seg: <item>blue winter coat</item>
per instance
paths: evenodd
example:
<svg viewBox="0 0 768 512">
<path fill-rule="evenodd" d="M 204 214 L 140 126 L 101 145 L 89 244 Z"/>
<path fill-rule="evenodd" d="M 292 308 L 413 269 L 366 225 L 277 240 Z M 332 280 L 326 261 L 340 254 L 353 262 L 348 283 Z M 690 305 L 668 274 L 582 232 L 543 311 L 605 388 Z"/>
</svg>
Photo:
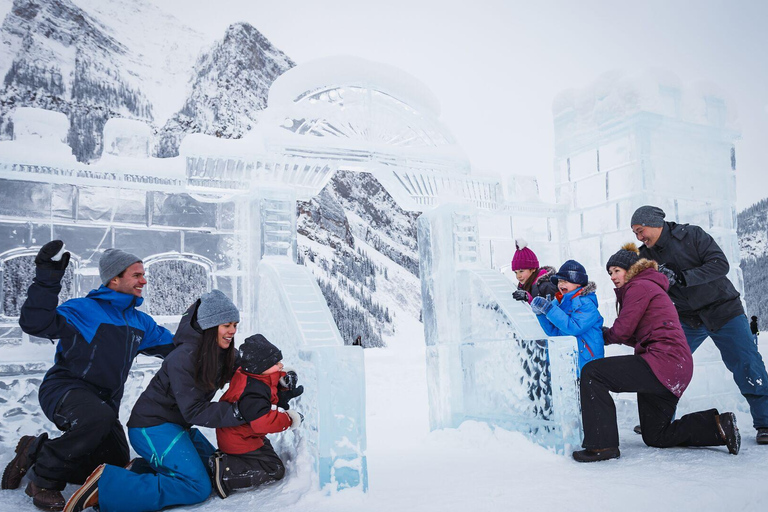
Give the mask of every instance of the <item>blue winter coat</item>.
<svg viewBox="0 0 768 512">
<path fill-rule="evenodd" d="M 551 336 L 561 336 L 568 335 L 577 337 L 579 355 L 579 374 L 581 369 L 587 362 L 604 357 L 604 342 L 602 332 L 603 318 L 599 312 L 595 293 L 596 285 L 591 282 L 585 286 L 577 289 L 563 296 L 558 293 L 557 299 L 553 301 L 553 306 L 546 315 L 536 315 L 539 322 L 546 333 Z"/>
<path fill-rule="evenodd" d="M 81 388 L 90 390 L 118 411 L 125 384 L 134 359 L 139 352 L 164 357 L 173 349 L 173 335 L 166 329 L 157 325 L 149 315 L 134 309 L 142 303 L 142 298 L 114 291 L 104 286 L 92 291 L 84 298 L 71 299 L 57 307 L 64 271 L 38 269 L 21 312 L 19 323 L 23 331 L 31 335 L 59 340 L 56 348 L 54 364 L 45 375 L 39 391 L 39 400 L 44 413 L 52 421 L 57 404 L 70 389 Z"/>
</svg>

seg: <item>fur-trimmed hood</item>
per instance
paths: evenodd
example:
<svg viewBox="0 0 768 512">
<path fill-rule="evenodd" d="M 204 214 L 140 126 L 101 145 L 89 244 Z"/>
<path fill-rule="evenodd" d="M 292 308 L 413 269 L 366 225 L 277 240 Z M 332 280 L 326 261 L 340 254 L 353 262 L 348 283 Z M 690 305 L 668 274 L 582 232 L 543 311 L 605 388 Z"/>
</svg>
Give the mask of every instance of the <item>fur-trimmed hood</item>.
<svg viewBox="0 0 768 512">
<path fill-rule="evenodd" d="M 538 276 L 536 280 L 536 284 L 541 284 L 546 281 L 549 282 L 550 278 L 556 273 L 556 269 L 551 266 L 544 266 L 540 267 Z"/>
<path fill-rule="evenodd" d="M 591 281 L 589 281 L 586 285 L 581 288 L 580 295 L 587 295 L 596 293 L 597 287 L 595 282 Z"/>
<path fill-rule="evenodd" d="M 645 258 L 641 258 L 628 269 L 626 275 L 626 280 L 629 281 L 636 276 L 641 272 L 646 269 L 651 268 L 658 271 L 658 264 L 656 261 L 647 259 Z"/>
</svg>

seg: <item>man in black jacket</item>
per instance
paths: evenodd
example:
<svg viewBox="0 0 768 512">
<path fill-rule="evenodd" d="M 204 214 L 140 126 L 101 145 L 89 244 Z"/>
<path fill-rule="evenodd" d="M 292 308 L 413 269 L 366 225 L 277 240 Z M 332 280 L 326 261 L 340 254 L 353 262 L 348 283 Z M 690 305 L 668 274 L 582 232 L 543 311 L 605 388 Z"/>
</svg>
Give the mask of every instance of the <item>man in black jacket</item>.
<svg viewBox="0 0 768 512">
<path fill-rule="evenodd" d="M 715 240 L 699 226 L 664 221 L 665 213 L 658 207 L 646 205 L 638 208 L 632 216 L 631 227 L 637 238 L 642 244 L 639 256 L 657 261 L 670 282 L 668 293 L 676 306 L 691 352 L 695 351 L 707 337 L 711 337 L 744 397 L 749 403 L 758 444 L 768 444 L 768 375 L 763 361 L 752 338 L 739 293 L 727 277 L 729 263 Z"/>
<path fill-rule="evenodd" d="M 142 304 L 142 291 L 145 283 L 143 263 L 135 255 L 116 249 L 107 249 L 98 261 L 102 286 L 82 298 L 71 299 L 58 306 L 61 283 L 70 258 L 62 241 L 56 240 L 43 245 L 35 259 L 36 274 L 22 308 L 19 323 L 23 331 L 35 336 L 58 340 L 54 364 L 43 378 L 38 395 L 43 412 L 63 433 L 59 438 L 49 439 L 46 433 L 39 436 L 23 436 L 16 447 L 16 455 L 6 467 L 2 477 L 2 489 L 17 489 L 26 473 L 30 481 L 25 491 L 38 508 L 51 511 L 62 510 L 65 504 L 61 492 L 68 483 L 82 484 L 91 472 L 103 462 L 124 466 L 129 460 L 129 448 L 118 414 L 125 383 L 137 352 L 163 357 L 173 349 L 173 335 L 146 314 L 135 309 Z"/>
</svg>

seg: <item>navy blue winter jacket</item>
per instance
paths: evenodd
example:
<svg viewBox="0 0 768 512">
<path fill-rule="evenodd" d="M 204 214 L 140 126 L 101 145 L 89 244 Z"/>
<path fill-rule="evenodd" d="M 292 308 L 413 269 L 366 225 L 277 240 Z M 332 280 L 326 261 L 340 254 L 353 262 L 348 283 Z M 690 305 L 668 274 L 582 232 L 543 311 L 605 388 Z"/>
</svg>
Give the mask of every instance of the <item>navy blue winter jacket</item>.
<svg viewBox="0 0 768 512">
<path fill-rule="evenodd" d="M 104 286 L 92 291 L 84 298 L 71 299 L 57 307 L 63 270 L 37 269 L 33 284 L 29 287 L 27 299 L 22 307 L 19 323 L 23 331 L 31 335 L 59 340 L 56 349 L 54 364 L 46 374 L 40 387 L 39 400 L 44 413 L 52 421 L 58 403 L 70 389 L 80 388 L 92 391 L 117 411 L 124 391 L 124 386 L 134 359 L 139 352 L 164 357 L 174 348 L 172 333 L 159 325 L 148 315 L 134 308 L 142 304 L 143 298 L 114 291 Z"/>
</svg>

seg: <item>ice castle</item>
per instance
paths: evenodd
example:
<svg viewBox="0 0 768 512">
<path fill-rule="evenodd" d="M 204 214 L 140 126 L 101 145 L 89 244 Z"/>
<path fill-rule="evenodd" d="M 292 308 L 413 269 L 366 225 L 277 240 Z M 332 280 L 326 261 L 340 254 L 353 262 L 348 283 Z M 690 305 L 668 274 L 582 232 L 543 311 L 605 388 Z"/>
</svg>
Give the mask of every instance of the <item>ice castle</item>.
<svg viewBox="0 0 768 512">
<path fill-rule="evenodd" d="M 546 337 L 528 306 L 512 300 L 515 285 L 496 268 L 511 261 L 515 238 L 525 238 L 544 262 L 559 263 L 572 256 L 584 261 L 591 276 L 603 276 L 606 257 L 632 237 L 627 221 L 635 207 L 651 202 L 665 208 L 670 219 L 700 224 L 714 234 L 730 259 L 734 281 L 741 285 L 735 225 L 735 131 L 729 128 L 727 106 L 719 96 L 690 94 L 673 81 L 604 79 L 586 90 L 565 92 L 555 103 L 557 204 L 539 201 L 536 180 L 521 175 L 504 182 L 471 173 L 470 163 L 440 119 L 439 103 L 424 85 L 398 69 L 353 58 L 331 58 L 296 66 L 273 83 L 267 107 L 256 129 L 242 140 L 223 140 L 201 135 L 186 136 L 176 159 L 149 158 L 150 128 L 131 120 L 111 119 L 104 128 L 105 152 L 99 163 L 77 164 L 65 140 L 68 124 L 63 114 L 19 107 L 14 114 L 14 141 L 0 142 L 0 385 L 7 390 L 0 436 L 15 439 L 14 418 L 35 416 L 44 424 L 33 395 L 52 357 L 51 343 L 21 334 L 17 321 L 39 247 L 50 239 L 62 238 L 73 255 L 61 298 L 82 295 L 98 285 L 98 252 L 109 247 L 127 248 L 143 258 L 150 277 L 144 309 L 172 329 L 189 302 L 214 286 L 230 295 L 242 311 L 241 333 L 261 332 L 281 348 L 308 384 L 298 406 L 308 419 L 297 437 L 282 439 L 287 450 L 305 446 L 312 458 L 320 486 L 367 488 L 364 361 L 361 348 L 345 346 L 312 275 L 296 262 L 296 202 L 316 196 L 337 169 L 371 172 L 403 208 L 420 212 L 419 245 L 431 428 L 453 427 L 470 418 L 527 433 L 532 439 L 561 453 L 580 443 L 581 431 L 576 380 L 576 343 L 572 337 Z M 725 402 L 741 398 L 718 358 L 699 350 L 695 380 L 685 397 L 690 401 L 717 393 Z M 134 366 L 132 399 L 145 386 L 157 363 L 142 359 Z M 598 285 L 605 316 L 610 318 L 612 286 L 603 278 Z"/>
</svg>

